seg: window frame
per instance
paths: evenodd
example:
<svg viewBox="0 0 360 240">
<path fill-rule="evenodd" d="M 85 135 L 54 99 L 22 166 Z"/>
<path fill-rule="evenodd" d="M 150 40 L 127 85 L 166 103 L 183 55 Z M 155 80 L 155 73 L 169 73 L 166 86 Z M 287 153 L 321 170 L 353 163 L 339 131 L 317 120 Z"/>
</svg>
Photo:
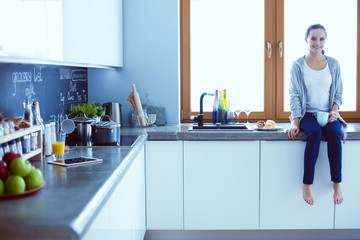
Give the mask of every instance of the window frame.
<svg viewBox="0 0 360 240">
<path fill-rule="evenodd" d="M 279 42 L 283 42 L 283 57 L 286 53 L 284 43 L 284 0 L 264 0 L 264 58 L 264 111 L 260 112 L 252 112 L 249 117 L 249 121 L 255 121 L 267 119 L 272 119 L 278 122 L 289 122 L 290 111 L 284 111 L 284 57 L 280 58 L 279 53 Z M 191 52 L 190 39 L 190 0 L 180 0 L 180 43 L 181 87 L 181 122 L 186 123 L 191 122 L 191 115 L 196 115 L 200 112 L 191 112 L 191 93 L 191 67 L 190 56 Z M 340 111 L 340 113 L 346 121 L 352 122 L 360 120 L 360 95 L 359 91 L 360 83 L 360 55 L 359 51 L 360 47 L 360 0 L 357 0 L 357 41 L 356 98 L 356 111 Z M 212 112 L 204 112 L 204 122 L 212 122 Z M 272 45 L 272 51 L 271 58 L 267 58 L 267 48 L 266 43 L 269 41 Z"/>
</svg>

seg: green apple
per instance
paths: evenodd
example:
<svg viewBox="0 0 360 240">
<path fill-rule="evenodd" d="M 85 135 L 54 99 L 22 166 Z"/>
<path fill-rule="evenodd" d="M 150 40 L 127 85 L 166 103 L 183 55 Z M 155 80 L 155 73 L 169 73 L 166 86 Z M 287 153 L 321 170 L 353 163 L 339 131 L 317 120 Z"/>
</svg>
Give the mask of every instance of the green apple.
<svg viewBox="0 0 360 240">
<path fill-rule="evenodd" d="M 24 179 L 20 176 L 16 175 L 9 175 L 5 182 L 5 189 L 6 193 L 13 194 L 17 194 L 25 192 L 25 183 Z"/>
<path fill-rule="evenodd" d="M 26 186 L 26 189 L 29 190 L 37 188 L 41 186 L 43 182 L 43 177 L 42 173 L 39 169 L 33 168 L 32 168 L 29 174 L 24 178 Z"/>
<path fill-rule="evenodd" d="M 11 174 L 15 175 L 19 175 L 19 176 L 23 177 L 27 176 L 30 172 L 32 167 L 31 168 L 31 164 L 28 160 L 24 160 L 23 158 L 16 158 L 11 162 L 10 166 L 10 170 Z"/>
<path fill-rule="evenodd" d="M 0 194 L 1 196 L 4 192 L 4 187 L 5 189 L 4 183 L 1 178 L 0 181 Z"/>
</svg>

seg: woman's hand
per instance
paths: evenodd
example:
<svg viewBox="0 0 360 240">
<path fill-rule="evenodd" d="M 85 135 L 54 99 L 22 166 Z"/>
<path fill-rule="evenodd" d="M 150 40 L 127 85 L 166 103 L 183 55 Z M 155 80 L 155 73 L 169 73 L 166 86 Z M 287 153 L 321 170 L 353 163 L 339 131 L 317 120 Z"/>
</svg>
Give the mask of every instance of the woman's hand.
<svg viewBox="0 0 360 240">
<path fill-rule="evenodd" d="M 292 127 L 291 128 L 286 130 L 285 133 L 286 134 L 287 134 L 290 139 L 295 140 L 297 135 L 300 131 L 299 124 L 300 126 L 299 122 L 299 118 L 295 118 L 292 123 Z"/>
<path fill-rule="evenodd" d="M 299 127 L 295 126 L 294 126 L 291 128 L 286 130 L 285 133 L 287 134 L 290 139 L 295 140 L 296 140 L 296 137 L 297 135 L 300 131 Z"/>
<path fill-rule="evenodd" d="M 329 115 L 329 119 L 328 122 L 331 123 L 337 121 L 338 117 L 338 115 L 337 111 L 330 111 Z"/>
</svg>

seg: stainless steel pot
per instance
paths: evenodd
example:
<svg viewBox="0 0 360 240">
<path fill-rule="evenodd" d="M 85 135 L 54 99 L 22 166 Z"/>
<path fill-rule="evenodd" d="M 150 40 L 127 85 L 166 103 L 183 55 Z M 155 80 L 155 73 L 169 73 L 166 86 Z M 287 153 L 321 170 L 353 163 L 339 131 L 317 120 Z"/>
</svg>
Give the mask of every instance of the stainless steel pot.
<svg viewBox="0 0 360 240">
<path fill-rule="evenodd" d="M 101 117 L 101 121 L 96 123 L 91 124 L 92 132 L 92 141 L 94 145 L 115 145 L 119 143 L 120 141 L 120 124 L 115 122 L 111 121 L 109 115 L 105 115 Z M 108 119 L 105 122 L 104 119 Z"/>
<path fill-rule="evenodd" d="M 83 111 L 79 111 L 73 119 L 72 117 L 72 119 L 75 124 L 75 129 L 69 136 L 71 141 L 74 142 L 86 142 L 91 139 L 92 132 L 91 125 L 91 124 L 95 122 L 95 119 L 86 117 L 85 113 Z M 79 117 L 79 114 L 83 114 L 83 117 Z"/>
</svg>

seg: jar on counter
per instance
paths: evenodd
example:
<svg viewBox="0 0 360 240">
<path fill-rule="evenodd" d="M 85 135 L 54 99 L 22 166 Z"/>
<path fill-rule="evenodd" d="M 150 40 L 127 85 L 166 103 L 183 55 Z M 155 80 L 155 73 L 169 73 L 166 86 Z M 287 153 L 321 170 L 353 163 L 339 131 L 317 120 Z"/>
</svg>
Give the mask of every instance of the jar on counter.
<svg viewBox="0 0 360 240">
<path fill-rule="evenodd" d="M 45 124 L 45 128 L 44 143 L 44 156 L 47 157 L 51 156 L 52 154 L 52 149 L 51 132 L 51 125 L 49 124 Z"/>
<path fill-rule="evenodd" d="M 4 135 L 8 135 L 10 133 L 9 128 L 9 126 L 7 122 L 3 122 L 2 125 L 3 123 L 3 131 Z"/>
<path fill-rule="evenodd" d="M 40 110 L 39 103 L 38 101 L 34 101 L 32 107 L 33 113 L 33 117 L 34 125 L 40 125 L 42 122 L 41 116 L 40 114 Z"/>
<path fill-rule="evenodd" d="M 4 136 L 4 128 L 2 123 L 0 123 L 0 137 Z"/>
<path fill-rule="evenodd" d="M 26 135 L 22 138 L 22 143 L 23 153 L 25 154 L 30 153 L 31 149 L 30 144 L 30 138 L 31 138 L 30 134 Z"/>
<path fill-rule="evenodd" d="M 56 122 L 54 121 L 52 122 L 50 122 L 51 132 L 51 136 L 50 134 L 51 139 L 51 143 L 57 142 L 56 141 Z"/>
<path fill-rule="evenodd" d="M 23 153 L 22 143 L 19 137 L 17 140 L 16 138 L 16 143 L 17 151 L 21 156 Z"/>
<path fill-rule="evenodd" d="M 33 124 L 33 119 L 32 104 L 30 102 L 29 97 L 27 100 L 23 102 L 24 108 L 24 120 L 28 121 L 30 124 L 31 127 Z"/>
<path fill-rule="evenodd" d="M 17 149 L 16 142 L 15 140 L 11 140 L 10 142 L 9 140 L 9 146 L 10 152 L 18 153 Z"/>
<path fill-rule="evenodd" d="M 5 154 L 11 151 L 10 150 L 8 143 L 3 143 L 2 146 L 4 153 Z"/>
<path fill-rule="evenodd" d="M 15 132 L 15 125 L 13 121 L 9 121 L 8 124 L 9 132 L 10 134 Z"/>
<path fill-rule="evenodd" d="M 31 133 L 30 147 L 31 151 L 33 151 L 37 149 L 38 147 L 38 132 L 35 132 Z"/>
<path fill-rule="evenodd" d="M 2 147 L 0 144 L 0 162 L 2 160 L 4 156 L 4 152 Z"/>
</svg>

